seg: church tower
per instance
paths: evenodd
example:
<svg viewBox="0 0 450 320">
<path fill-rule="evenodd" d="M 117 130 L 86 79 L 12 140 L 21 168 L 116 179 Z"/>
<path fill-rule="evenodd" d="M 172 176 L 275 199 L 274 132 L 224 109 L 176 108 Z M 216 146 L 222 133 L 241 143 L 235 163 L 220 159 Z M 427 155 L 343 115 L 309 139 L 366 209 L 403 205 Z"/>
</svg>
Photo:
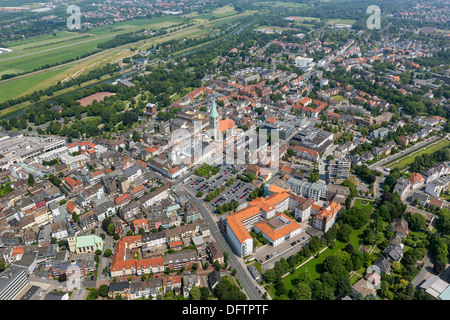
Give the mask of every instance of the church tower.
<svg viewBox="0 0 450 320">
<path fill-rule="evenodd" d="M 219 135 L 220 117 L 217 111 L 215 100 L 213 100 L 209 117 L 209 127 L 212 133 L 211 139 L 212 138 L 214 138 L 214 140 L 218 140 Z"/>
</svg>

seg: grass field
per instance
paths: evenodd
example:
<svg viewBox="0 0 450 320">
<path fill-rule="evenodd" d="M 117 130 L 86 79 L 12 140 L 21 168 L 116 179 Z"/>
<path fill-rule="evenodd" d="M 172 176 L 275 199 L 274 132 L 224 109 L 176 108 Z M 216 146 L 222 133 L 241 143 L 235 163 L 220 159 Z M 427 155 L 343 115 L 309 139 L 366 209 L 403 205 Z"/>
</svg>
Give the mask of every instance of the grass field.
<svg viewBox="0 0 450 320">
<path fill-rule="evenodd" d="M 81 34 L 74 32 L 63 31 L 55 34 L 56 35 L 45 35 L 38 38 L 28 39 L 23 40 L 12 43 L 8 45 L 8 49 L 9 48 L 14 51 L 22 51 L 27 49 L 46 46 L 59 43 L 65 42 L 69 40 L 84 38 L 92 36 L 88 34 Z"/>
<path fill-rule="evenodd" d="M 204 13 L 200 14 L 197 12 L 192 12 L 188 14 L 180 16 L 186 18 L 194 18 L 194 20 L 209 20 L 213 17 L 217 18 L 221 18 L 226 17 L 237 14 L 237 11 L 233 9 L 235 8 L 231 5 L 227 5 L 222 7 L 214 9 L 214 10 L 208 13 Z"/>
<path fill-rule="evenodd" d="M 340 101 L 347 100 L 341 95 L 336 95 L 332 97 L 332 99 Z"/>
<path fill-rule="evenodd" d="M 78 44 L 72 43 L 67 47 L 57 48 L 53 50 L 26 56 L 15 59 L 0 62 L 0 72 L 9 69 L 21 70 L 23 72 L 28 72 L 45 65 L 58 63 L 70 59 L 74 59 L 86 53 L 95 51 L 98 44 L 106 41 L 109 39 L 97 39 L 92 41 Z"/>
<path fill-rule="evenodd" d="M 327 24 L 346 24 L 353 25 L 356 21 L 357 20 L 347 19 L 330 19 L 326 20 Z"/>
<path fill-rule="evenodd" d="M 13 52 L 1 55 L 0 60 L 16 57 L 17 58 L 0 62 L 0 74 L 28 72 L 43 65 L 59 63 L 69 59 L 74 59 L 86 53 L 92 52 L 96 50 L 98 44 L 105 42 L 113 38 L 116 34 L 134 32 L 143 29 L 148 29 L 157 30 L 164 27 L 179 25 L 183 22 L 172 16 L 165 16 L 146 19 L 138 19 L 130 21 L 118 23 L 114 25 L 96 27 L 91 29 L 88 34 L 80 34 L 72 32 L 64 32 L 58 33 L 54 36 L 49 35 L 38 38 L 23 40 L 9 45 Z M 51 50 L 49 51 L 41 52 L 45 50 Z"/>
<path fill-rule="evenodd" d="M 59 81 L 64 81 L 88 72 L 109 63 L 114 63 L 135 53 L 128 50 L 128 45 L 123 48 L 115 48 L 104 51 L 80 60 L 71 62 L 54 68 L 23 76 L 19 79 L 11 79 L 0 82 L 0 102 L 42 89 L 55 84 Z M 21 72 L 26 68 L 31 70 L 36 67 L 35 61 L 39 60 L 40 64 L 53 63 L 58 59 L 63 60 L 80 55 L 90 49 L 94 49 L 98 43 L 108 40 L 109 36 L 104 39 L 98 39 L 94 41 L 54 50 L 8 61 L 0 61 L 0 74 Z M 248 11 L 244 13 L 210 21 L 183 29 L 149 40 L 145 40 L 134 43 L 133 46 L 141 50 L 147 50 L 152 43 L 159 43 L 174 39 L 193 38 L 205 36 L 221 25 L 239 20 L 256 12 Z M 111 30 L 116 31 L 129 32 L 131 28 L 141 29 L 151 22 L 154 27 L 169 23 L 176 24 L 180 22 L 180 17 L 165 16 L 151 19 L 143 19 L 126 22 L 112 26 L 102 26 L 94 30 L 98 37 L 104 36 Z M 78 43 L 80 39 L 70 39 L 70 32 L 64 45 Z M 0 112 L 2 116 L 18 109 L 14 106 Z M 54 94 L 59 94 L 63 92 L 70 92 L 73 88 L 68 88 Z M 33 42 L 17 42 L 18 45 L 29 45 Z M 48 45 L 50 48 L 61 46 L 61 43 Z M 46 42 L 52 39 L 46 37 L 41 41 Z M 29 52 L 42 49 L 32 48 Z M 127 22 L 130 27 L 123 28 Z M 38 39 L 35 39 L 35 45 L 39 43 Z M 7 55 L 2 55 L 2 60 Z M 20 107 L 26 107 L 26 103 Z"/>
<path fill-rule="evenodd" d="M 415 157 L 416 157 L 425 153 L 430 154 L 436 151 L 444 148 L 450 146 L 450 142 L 448 139 L 444 138 L 437 143 L 433 143 L 428 147 L 421 149 L 414 151 L 416 152 L 406 154 L 405 156 L 395 161 L 399 161 L 391 164 L 388 163 L 387 166 L 388 167 L 392 170 L 396 168 L 402 170 L 405 168 L 414 161 Z"/>
<path fill-rule="evenodd" d="M 98 27 L 93 28 L 89 30 L 90 34 L 99 36 L 103 35 L 107 35 L 111 33 L 125 33 L 134 32 L 143 29 L 154 30 L 158 30 L 162 28 L 165 28 L 182 23 L 179 18 L 172 16 L 160 16 L 162 17 L 157 17 L 142 19 L 138 19 L 127 21 L 117 23 L 113 25 L 106 25 Z"/>
<path fill-rule="evenodd" d="M 40 84 L 45 81 L 53 77 L 62 71 L 70 68 L 68 67 L 64 67 L 61 69 L 55 70 L 43 73 L 38 74 L 28 77 L 7 82 L 1 85 L 0 96 L 0 102 L 5 101 L 9 99 L 17 97 L 31 93 L 36 90 L 39 90 Z"/>
<path fill-rule="evenodd" d="M 366 208 L 368 208 L 370 213 L 373 211 L 373 201 L 362 199 L 356 198 L 358 199 L 355 199 L 354 207 L 361 208 L 361 209 Z M 363 204 L 362 202 L 367 202 L 367 204 Z"/>
<path fill-rule="evenodd" d="M 8 194 L 9 193 L 13 191 L 13 188 L 9 185 L 11 184 L 7 183 L 1 186 L 0 187 L 0 198 L 2 198 Z"/>
</svg>

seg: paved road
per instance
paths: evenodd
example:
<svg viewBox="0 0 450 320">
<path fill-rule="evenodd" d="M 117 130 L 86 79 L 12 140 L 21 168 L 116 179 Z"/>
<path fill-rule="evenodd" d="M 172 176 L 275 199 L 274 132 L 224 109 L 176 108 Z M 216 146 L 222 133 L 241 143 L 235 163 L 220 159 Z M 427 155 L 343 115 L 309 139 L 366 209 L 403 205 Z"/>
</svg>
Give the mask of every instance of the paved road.
<svg viewBox="0 0 450 320">
<path fill-rule="evenodd" d="M 412 152 L 418 149 L 424 148 L 426 146 L 433 144 L 435 140 L 443 138 L 440 136 L 433 136 L 431 138 L 418 143 L 412 147 L 404 150 L 398 153 L 388 157 L 380 161 L 369 166 L 370 169 L 378 170 L 380 172 L 385 176 L 389 175 L 388 174 L 388 173 L 381 168 L 383 166 L 391 161 L 404 157 L 404 155 Z"/>
<path fill-rule="evenodd" d="M 253 280 L 248 272 L 242 259 L 236 257 L 232 249 L 219 229 L 217 222 L 218 222 L 217 216 L 213 214 L 207 209 L 202 200 L 198 200 L 194 193 L 188 187 L 183 185 L 182 181 L 193 174 L 193 172 L 189 172 L 176 181 L 170 181 L 172 183 L 183 189 L 190 197 L 190 198 L 198 208 L 202 217 L 207 224 L 213 237 L 214 237 L 219 248 L 223 252 L 229 252 L 229 265 L 233 267 L 236 271 L 236 275 L 239 279 L 249 300 L 262 300 L 262 296 L 258 292 L 258 290 Z M 160 179 L 164 183 L 170 182 L 169 180 L 157 172 L 153 171 L 152 173 Z"/>
<path fill-rule="evenodd" d="M 428 252 L 424 259 L 424 265 L 420 272 L 419 273 L 411 282 L 416 288 L 418 290 L 420 285 L 423 281 L 428 279 L 432 273 L 431 273 L 433 266 L 433 264 L 430 259 L 431 254 Z"/>
<path fill-rule="evenodd" d="M 208 225 L 213 236 L 219 248 L 223 252 L 229 252 L 229 264 L 233 266 L 236 271 L 236 275 L 240 280 L 245 292 L 250 300 L 261 300 L 262 298 L 256 289 L 255 284 L 251 281 L 250 276 L 247 271 L 241 260 L 237 258 L 228 243 L 219 229 L 217 222 L 217 219 L 213 219 L 211 214 L 206 208 L 202 202 L 197 199 L 194 195 L 187 187 L 181 186 L 187 193 L 191 195 L 191 199 L 196 205 L 199 209 L 202 216 Z"/>
</svg>

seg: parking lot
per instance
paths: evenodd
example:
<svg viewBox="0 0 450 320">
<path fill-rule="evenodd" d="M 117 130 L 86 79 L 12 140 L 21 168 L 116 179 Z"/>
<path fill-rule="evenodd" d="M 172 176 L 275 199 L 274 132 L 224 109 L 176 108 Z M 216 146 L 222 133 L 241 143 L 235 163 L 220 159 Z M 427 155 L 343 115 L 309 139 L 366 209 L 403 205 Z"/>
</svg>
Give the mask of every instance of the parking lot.
<svg viewBox="0 0 450 320">
<path fill-rule="evenodd" d="M 238 179 L 237 180 L 237 175 L 243 171 L 246 167 L 230 164 L 231 165 L 224 164 L 218 166 L 221 171 L 210 179 L 208 179 L 194 175 L 186 183 L 192 190 L 195 193 L 202 191 L 204 196 L 210 192 L 214 191 L 216 188 L 225 187 L 225 190 L 209 204 L 213 212 L 217 206 L 236 201 L 240 204 L 247 202 L 248 195 L 256 188 L 253 184 L 244 182 Z M 225 184 L 232 178 L 236 179 L 229 187 Z"/>
<path fill-rule="evenodd" d="M 301 232 L 300 234 L 292 238 L 286 239 L 286 241 L 282 243 L 275 247 L 270 245 L 266 245 L 256 250 L 254 256 L 261 265 L 262 270 L 263 274 L 266 270 L 273 268 L 275 263 L 279 261 L 283 258 L 287 259 L 292 255 L 298 252 L 309 242 L 310 236 L 307 232 Z"/>
</svg>

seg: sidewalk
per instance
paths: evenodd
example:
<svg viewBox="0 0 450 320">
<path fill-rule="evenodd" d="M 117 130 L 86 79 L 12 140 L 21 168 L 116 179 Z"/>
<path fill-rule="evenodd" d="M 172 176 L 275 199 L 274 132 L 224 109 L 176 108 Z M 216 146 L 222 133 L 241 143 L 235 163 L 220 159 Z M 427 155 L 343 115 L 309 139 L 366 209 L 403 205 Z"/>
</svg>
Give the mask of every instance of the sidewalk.
<svg viewBox="0 0 450 320">
<path fill-rule="evenodd" d="M 318 255 L 316 254 L 312 256 L 302 263 L 295 268 L 296 269 L 300 268 L 302 266 L 311 260 L 315 258 L 315 255 Z M 326 246 L 326 247 L 322 249 L 319 253 L 320 254 L 326 250 L 327 248 L 328 250 L 328 246 Z M 280 278 L 283 278 L 290 274 L 290 272 L 289 272 L 285 274 Z"/>
</svg>

